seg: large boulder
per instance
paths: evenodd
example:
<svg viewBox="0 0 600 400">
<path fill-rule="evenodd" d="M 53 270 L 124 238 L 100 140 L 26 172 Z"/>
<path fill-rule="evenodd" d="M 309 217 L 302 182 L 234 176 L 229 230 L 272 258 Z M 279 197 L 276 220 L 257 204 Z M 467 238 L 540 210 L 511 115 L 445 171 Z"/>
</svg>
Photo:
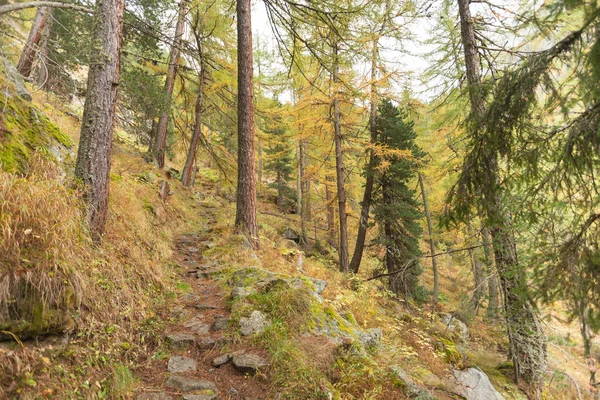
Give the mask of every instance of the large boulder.
<svg viewBox="0 0 600 400">
<path fill-rule="evenodd" d="M 270 322 L 265 314 L 260 311 L 256 310 L 251 313 L 249 317 L 242 317 L 239 322 L 242 335 L 249 336 L 262 333 L 270 324 Z"/>
<path fill-rule="evenodd" d="M 467 325 L 456 317 L 455 315 L 450 314 L 442 315 L 442 321 L 446 327 L 448 331 L 454 333 L 457 338 L 466 343 L 469 339 L 469 331 Z"/>
<path fill-rule="evenodd" d="M 475 368 L 470 368 L 465 370 L 453 370 L 452 373 L 456 381 L 456 392 L 463 396 L 468 400 L 504 400 L 504 397 L 494 388 L 486 374 L 480 370 Z"/>
<path fill-rule="evenodd" d="M 415 383 L 411 377 L 399 366 L 391 366 L 389 370 L 392 377 L 392 382 L 397 386 L 401 387 L 405 395 L 408 399 L 415 400 L 433 400 L 432 395 L 424 388 Z"/>
</svg>

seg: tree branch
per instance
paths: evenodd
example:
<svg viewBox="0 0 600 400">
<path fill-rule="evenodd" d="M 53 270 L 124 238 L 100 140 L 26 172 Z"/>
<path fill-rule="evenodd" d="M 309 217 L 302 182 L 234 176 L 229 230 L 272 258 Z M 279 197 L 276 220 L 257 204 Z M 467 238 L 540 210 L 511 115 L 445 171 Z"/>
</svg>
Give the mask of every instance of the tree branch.
<svg viewBox="0 0 600 400">
<path fill-rule="evenodd" d="M 93 10 L 87 7 L 82 6 L 73 4 L 55 1 L 34 1 L 23 3 L 11 4 L 0 6 L 0 15 L 29 8 L 47 7 L 56 8 L 72 9 L 78 11 L 89 13 L 93 13 Z"/>
</svg>

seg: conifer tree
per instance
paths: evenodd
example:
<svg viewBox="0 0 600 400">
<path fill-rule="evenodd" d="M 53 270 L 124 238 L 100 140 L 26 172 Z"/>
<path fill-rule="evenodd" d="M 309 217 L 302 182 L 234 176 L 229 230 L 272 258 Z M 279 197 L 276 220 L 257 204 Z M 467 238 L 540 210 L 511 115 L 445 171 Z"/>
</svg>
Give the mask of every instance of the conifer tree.
<svg viewBox="0 0 600 400">
<path fill-rule="evenodd" d="M 425 154 L 415 143 L 416 134 L 413 129 L 413 123 L 407 120 L 407 112 L 393 105 L 390 100 L 386 99 L 380 102 L 376 126 L 378 142 L 384 153 L 378 155 L 375 170 L 369 173 L 374 173 L 377 187 L 373 197 L 374 213 L 374 220 L 378 224 L 380 232 L 377 241 L 385 247 L 385 267 L 389 276 L 389 286 L 392 291 L 407 298 L 421 298 L 418 280 L 421 270 L 417 259 L 420 254 L 419 243 L 422 231 L 419 222 L 421 217 L 415 191 L 409 188 L 408 183 L 416 177 L 420 159 Z"/>
</svg>

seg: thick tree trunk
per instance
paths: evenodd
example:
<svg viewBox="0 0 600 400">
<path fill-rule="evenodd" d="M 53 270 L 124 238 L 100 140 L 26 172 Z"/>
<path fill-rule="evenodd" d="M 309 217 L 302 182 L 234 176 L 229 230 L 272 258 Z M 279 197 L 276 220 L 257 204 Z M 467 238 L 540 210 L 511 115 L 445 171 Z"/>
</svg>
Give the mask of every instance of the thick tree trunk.
<svg viewBox="0 0 600 400">
<path fill-rule="evenodd" d="M 339 210 L 339 247 L 338 251 L 339 257 L 339 269 L 345 273 L 349 273 L 348 248 L 347 220 L 346 207 L 346 197 L 344 184 L 343 147 L 341 129 L 341 115 L 339 99 L 339 90 L 338 86 L 339 82 L 338 72 L 339 68 L 338 57 L 338 46 L 335 42 L 333 47 L 334 55 L 333 80 L 335 88 L 333 103 L 334 109 L 334 134 L 336 158 L 336 167 L 337 191 Z"/>
<path fill-rule="evenodd" d="M 198 93 L 195 106 L 195 125 L 187 155 L 186 162 L 182 172 L 181 180 L 184 187 L 188 187 L 191 185 L 192 179 L 195 169 L 195 162 L 198 144 L 202 132 L 202 106 L 205 76 L 205 66 L 201 63 L 201 71 L 199 75 L 199 84 Z"/>
<path fill-rule="evenodd" d="M 81 129 L 81 133 L 74 175 L 83 182 L 88 208 L 88 219 L 92 238 L 96 241 L 100 241 L 105 227 L 108 205 L 112 142 L 120 63 L 120 54 L 122 35 L 124 0 L 98 0 L 95 14 L 94 37 L 91 54 L 92 58 L 88 75 L 87 92 Z"/>
<path fill-rule="evenodd" d="M 373 171 L 375 160 L 375 154 L 373 149 L 369 149 L 369 160 L 366 169 L 366 180 L 362 203 L 357 237 L 353 255 L 350 264 L 350 268 L 354 273 L 358 272 L 362 258 L 368 225 L 369 214 L 374 180 Z M 375 144 L 377 140 L 377 135 L 376 124 L 378 104 L 377 88 L 376 88 L 378 48 L 378 40 L 374 40 L 372 51 L 371 76 L 370 101 L 370 114 L 369 118 L 370 140 L 371 145 Z"/>
<path fill-rule="evenodd" d="M 236 231 L 247 236 L 256 250 L 259 246 L 258 229 L 256 215 L 256 183 L 255 170 L 254 127 L 253 74 L 251 15 L 251 0 L 237 0 L 238 62 L 238 170 L 237 201 L 235 227 Z"/>
<path fill-rule="evenodd" d="M 529 300 L 527 290 L 527 277 L 518 261 L 515 241 L 512 235 L 512 222 L 502 203 L 499 187 L 500 176 L 497 155 L 485 149 L 484 154 L 481 155 L 482 169 L 486 175 L 481 177 L 481 193 L 486 201 L 484 211 L 486 219 L 485 224 L 490 230 L 499 280 L 504 296 L 504 306 L 512 359 L 514 364 L 516 383 L 522 379 L 529 385 L 528 391 L 531 397 L 541 398 L 543 378 L 547 365 L 546 339 L 535 307 Z M 485 106 L 479 66 L 479 58 L 475 42 L 474 28 L 469 6 L 469 0 L 458 0 L 461 28 L 461 35 L 464 52 L 466 73 L 471 105 L 471 115 L 474 121 L 467 129 L 479 129 L 478 124 L 484 123 Z"/>
<path fill-rule="evenodd" d="M 163 89 L 167 101 L 165 107 L 162 111 L 157 124 L 154 140 L 153 149 L 155 159 L 159 168 L 163 168 L 165 163 L 166 142 L 172 96 L 176 77 L 178 63 L 180 58 L 183 33 L 185 22 L 185 16 L 187 12 L 187 0 L 180 0 L 178 16 L 173 44 L 170 51 L 169 62 L 165 84 Z"/>
<path fill-rule="evenodd" d="M 482 230 L 482 239 L 484 247 L 485 265 L 486 269 L 485 272 L 488 277 L 488 307 L 486 313 L 486 318 L 490 321 L 495 321 L 498 319 L 499 301 L 498 279 L 494 270 L 494 264 L 492 252 L 493 252 L 489 230 L 485 226 Z"/>
<path fill-rule="evenodd" d="M 439 292 L 439 278 L 438 274 L 437 261 L 435 255 L 435 245 L 433 237 L 433 231 L 431 218 L 431 214 L 428 201 L 427 194 L 422 173 L 418 173 L 419 182 L 422 194 L 423 202 L 427 225 L 428 231 L 428 237 L 430 248 L 432 264 L 433 278 L 434 279 L 433 286 L 432 302 L 435 304 L 438 302 Z"/>
<path fill-rule="evenodd" d="M 42 7 L 37 9 L 26 43 L 24 47 L 17 65 L 17 69 L 22 76 L 29 77 L 32 71 L 34 62 L 38 53 L 38 46 L 42 37 L 49 13 L 49 8 L 45 7 Z"/>
</svg>

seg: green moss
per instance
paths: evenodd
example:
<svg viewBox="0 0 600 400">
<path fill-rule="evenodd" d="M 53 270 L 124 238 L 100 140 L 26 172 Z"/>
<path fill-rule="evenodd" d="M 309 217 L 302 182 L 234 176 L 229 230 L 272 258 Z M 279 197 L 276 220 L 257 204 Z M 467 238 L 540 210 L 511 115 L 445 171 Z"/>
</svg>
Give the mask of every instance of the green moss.
<svg viewBox="0 0 600 400">
<path fill-rule="evenodd" d="M 0 158 L 1 168 L 8 172 L 26 173 L 29 167 L 31 156 L 37 151 L 52 158 L 49 149 L 54 142 L 68 148 L 73 146 L 72 140 L 54 123 L 38 109 L 13 94 L 8 97 L 0 95 L 0 102 L 5 104 L 5 111 L 0 117 Z"/>
<path fill-rule="evenodd" d="M 455 365 L 461 365 L 463 362 L 463 357 L 459 350 L 457 349 L 456 344 L 452 341 L 448 339 L 444 338 L 439 338 L 442 343 L 446 362 Z"/>
</svg>

